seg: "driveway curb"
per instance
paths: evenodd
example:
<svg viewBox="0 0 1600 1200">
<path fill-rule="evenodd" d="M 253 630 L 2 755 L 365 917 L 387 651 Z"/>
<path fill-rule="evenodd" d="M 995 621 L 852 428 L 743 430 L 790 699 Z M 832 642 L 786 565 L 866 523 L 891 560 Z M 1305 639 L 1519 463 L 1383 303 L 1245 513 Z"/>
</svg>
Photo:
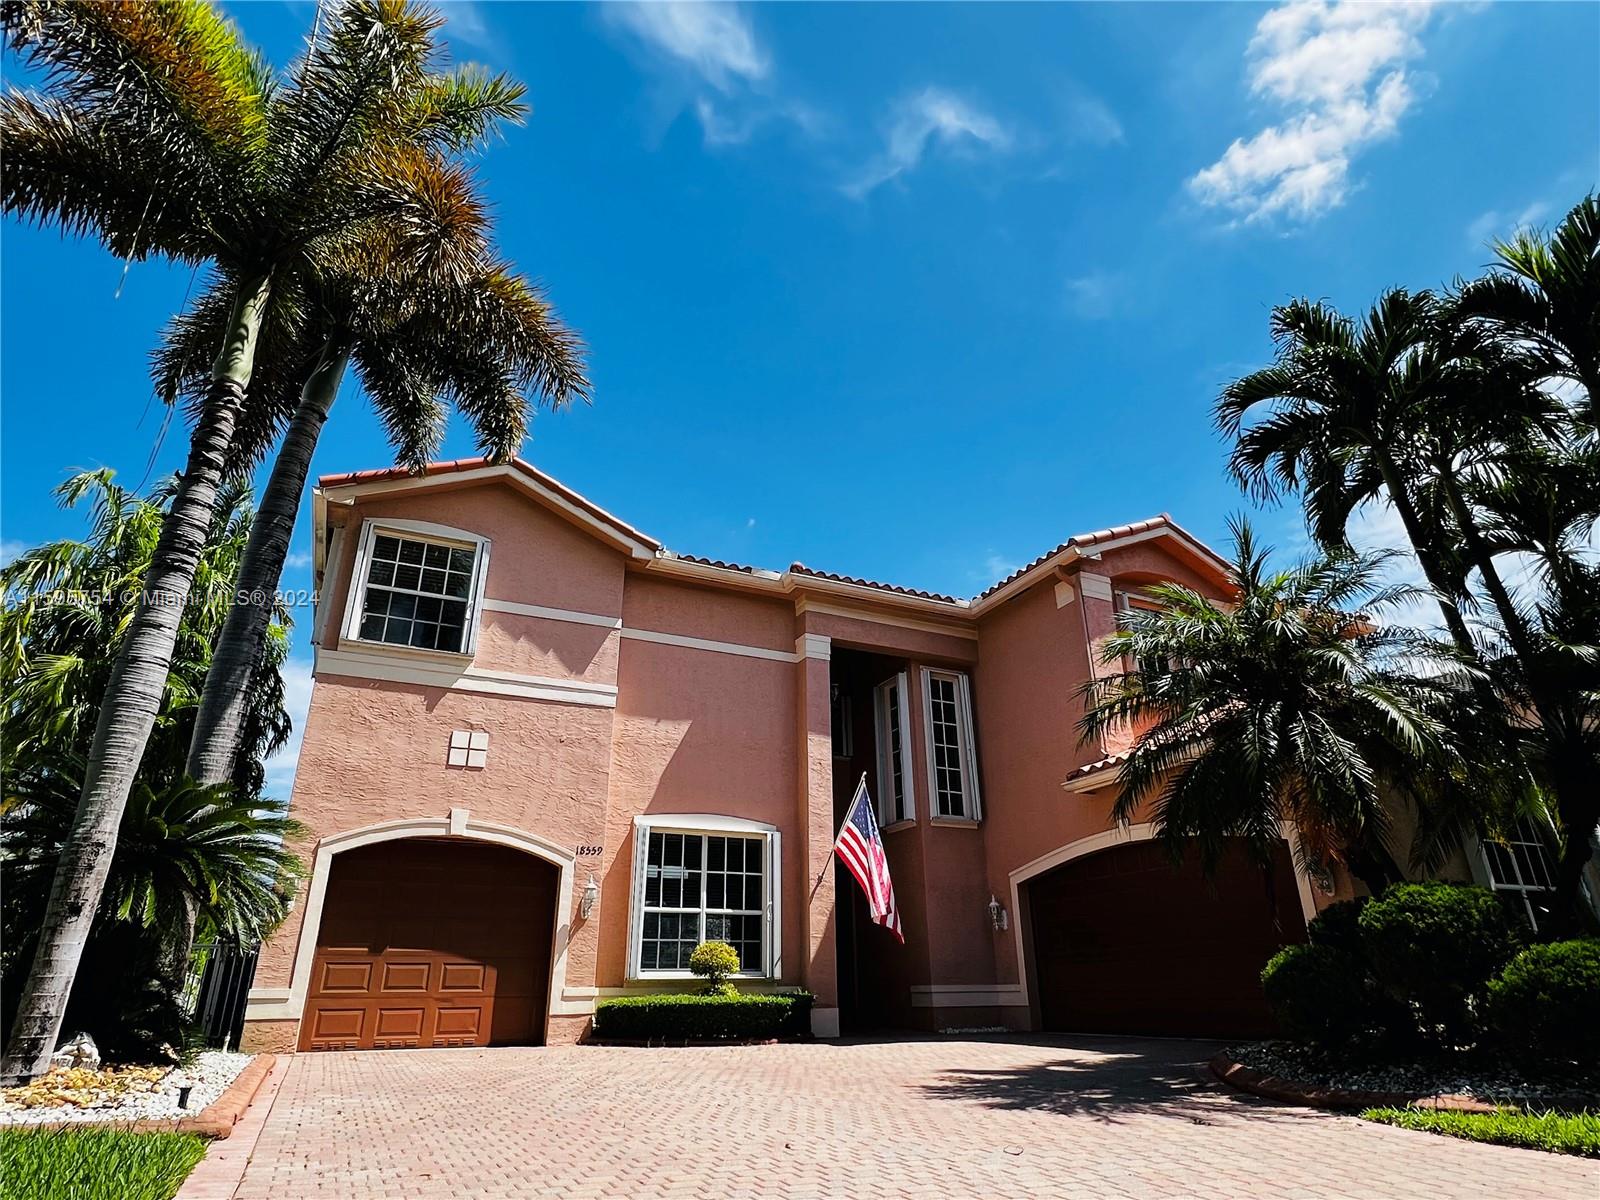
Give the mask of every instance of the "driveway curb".
<svg viewBox="0 0 1600 1200">
<path fill-rule="evenodd" d="M 1470 1096 L 1445 1094 L 1425 1095 L 1412 1092 L 1391 1092 L 1344 1089 L 1320 1085 L 1304 1084 L 1249 1068 L 1224 1052 L 1216 1054 L 1209 1062 L 1210 1071 L 1220 1081 L 1239 1090 L 1276 1100 L 1328 1109 L 1360 1109 L 1372 1107 L 1408 1107 L 1462 1112 L 1491 1113 L 1497 1110 L 1497 1105 Z"/>
<path fill-rule="evenodd" d="M 197 1114 L 173 1120 L 150 1118 L 119 1122 L 58 1121 L 29 1124 L 30 1129 L 96 1129 L 107 1128 L 136 1133 L 191 1133 L 213 1139 L 225 1139 L 231 1135 L 234 1126 L 253 1101 L 276 1062 L 276 1055 L 262 1053 L 253 1059 L 215 1101 Z"/>
</svg>

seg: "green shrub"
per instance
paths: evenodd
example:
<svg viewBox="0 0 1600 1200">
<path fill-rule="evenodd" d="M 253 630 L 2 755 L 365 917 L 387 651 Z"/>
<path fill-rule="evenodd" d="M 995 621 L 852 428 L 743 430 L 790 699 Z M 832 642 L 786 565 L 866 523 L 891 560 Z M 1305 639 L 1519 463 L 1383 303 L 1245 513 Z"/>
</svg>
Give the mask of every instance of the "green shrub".
<svg viewBox="0 0 1600 1200">
<path fill-rule="evenodd" d="M 655 1041 L 690 1041 L 732 1039 L 794 1038 L 809 1034 L 812 997 L 809 993 L 689 995 L 667 994 L 619 997 L 601 1001 L 596 1008 L 593 1031 L 598 1038 Z"/>
<path fill-rule="evenodd" d="M 1354 899 L 1336 902 L 1324 909 L 1307 924 L 1307 938 L 1312 945 L 1343 952 L 1359 959 L 1362 955 L 1359 917 L 1368 901 L 1368 897 L 1358 897 Z"/>
<path fill-rule="evenodd" d="M 1374 989 L 1359 960 L 1351 953 L 1324 945 L 1307 944 L 1285 947 L 1267 963 L 1261 974 L 1266 1001 L 1278 1026 L 1289 1038 L 1335 1048 L 1375 1035 L 1378 1026 Z"/>
<path fill-rule="evenodd" d="M 1377 981 L 1388 994 L 1412 1008 L 1427 1036 L 1453 1045 L 1474 1039 L 1476 1011 L 1490 981 L 1518 950 L 1517 934 L 1498 899 L 1486 888 L 1436 883 L 1398 884 L 1362 908 L 1358 920 L 1363 954 Z"/>
<path fill-rule="evenodd" d="M 1519 953 L 1489 985 L 1487 1010 L 1489 1023 L 1503 1043 L 1522 1059 L 1535 1062 L 1575 1059 L 1587 1065 L 1600 1065 L 1600 940 L 1586 939 L 1531 946 Z"/>
<path fill-rule="evenodd" d="M 37 1129 L 15 1128 L 0 1132 L 0 1195 L 13 1200 L 170 1200 L 206 1151 L 206 1142 L 195 1134 L 139 1133 L 110 1129 Z"/>
<path fill-rule="evenodd" d="M 1514 1110 L 1502 1110 L 1492 1113 L 1477 1113 L 1400 1108 L 1367 1109 L 1360 1114 L 1362 1118 L 1408 1129 L 1437 1133 L 1469 1140 L 1600 1159 L 1600 1114 L 1590 1113 L 1563 1114 L 1556 1112 L 1533 1113 Z"/>
<path fill-rule="evenodd" d="M 722 941 L 707 941 L 697 946 L 690 956 L 689 968 L 695 975 L 708 979 L 707 994 L 734 994 L 734 989 L 727 982 L 728 976 L 738 973 L 740 962 L 738 953 L 731 945 Z"/>
</svg>

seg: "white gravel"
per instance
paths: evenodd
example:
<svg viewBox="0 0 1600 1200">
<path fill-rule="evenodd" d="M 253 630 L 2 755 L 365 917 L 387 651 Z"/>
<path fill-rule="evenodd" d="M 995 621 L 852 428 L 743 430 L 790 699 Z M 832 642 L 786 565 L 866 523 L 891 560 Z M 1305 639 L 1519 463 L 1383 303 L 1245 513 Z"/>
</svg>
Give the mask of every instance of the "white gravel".
<svg viewBox="0 0 1600 1200">
<path fill-rule="evenodd" d="M 11 1125 L 45 1124 L 62 1122 L 85 1123 L 113 1123 L 147 1119 L 176 1119 L 186 1116 L 196 1116 L 219 1097 L 252 1059 L 253 1055 L 219 1051 L 202 1052 L 188 1067 L 175 1067 L 153 1092 L 124 1094 L 119 1103 L 103 1107 L 81 1108 L 73 1106 L 20 1108 L 0 1102 L 0 1123 Z M 179 1088 L 186 1085 L 193 1085 L 187 1108 L 178 1108 Z"/>
<path fill-rule="evenodd" d="M 1544 1099 L 1600 1093 L 1600 1079 L 1581 1073 L 1555 1073 L 1550 1077 L 1529 1077 L 1511 1065 L 1490 1060 L 1458 1063 L 1398 1063 L 1376 1064 L 1344 1061 L 1284 1041 L 1268 1041 L 1230 1046 L 1225 1053 L 1246 1066 L 1296 1083 L 1350 1090 L 1406 1093 L 1464 1095 L 1486 1100 L 1505 1100 L 1534 1103 Z"/>
</svg>

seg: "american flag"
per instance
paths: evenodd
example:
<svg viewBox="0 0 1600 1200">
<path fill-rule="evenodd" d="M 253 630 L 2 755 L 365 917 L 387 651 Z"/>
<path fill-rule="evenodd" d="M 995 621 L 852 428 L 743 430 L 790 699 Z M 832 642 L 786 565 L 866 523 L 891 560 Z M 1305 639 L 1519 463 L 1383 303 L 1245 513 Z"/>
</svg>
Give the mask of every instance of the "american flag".
<svg viewBox="0 0 1600 1200">
<path fill-rule="evenodd" d="M 860 884 L 867 898 L 872 921 L 886 927 L 904 944 L 904 939 L 885 852 L 863 775 L 835 844 L 834 850 Z"/>
</svg>

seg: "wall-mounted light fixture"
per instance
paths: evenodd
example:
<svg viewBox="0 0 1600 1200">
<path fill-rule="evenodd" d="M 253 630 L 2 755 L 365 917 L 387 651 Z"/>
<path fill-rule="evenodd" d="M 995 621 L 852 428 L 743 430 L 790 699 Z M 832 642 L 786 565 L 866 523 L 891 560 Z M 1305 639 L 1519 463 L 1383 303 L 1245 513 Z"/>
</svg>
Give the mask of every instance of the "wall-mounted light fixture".
<svg viewBox="0 0 1600 1200">
<path fill-rule="evenodd" d="M 599 886 L 591 872 L 580 896 L 579 911 L 580 918 L 586 920 L 590 917 L 599 894 Z"/>
<path fill-rule="evenodd" d="M 987 906 L 993 929 L 997 931 L 1005 931 L 1008 927 L 1008 912 L 992 893 Z"/>
</svg>

